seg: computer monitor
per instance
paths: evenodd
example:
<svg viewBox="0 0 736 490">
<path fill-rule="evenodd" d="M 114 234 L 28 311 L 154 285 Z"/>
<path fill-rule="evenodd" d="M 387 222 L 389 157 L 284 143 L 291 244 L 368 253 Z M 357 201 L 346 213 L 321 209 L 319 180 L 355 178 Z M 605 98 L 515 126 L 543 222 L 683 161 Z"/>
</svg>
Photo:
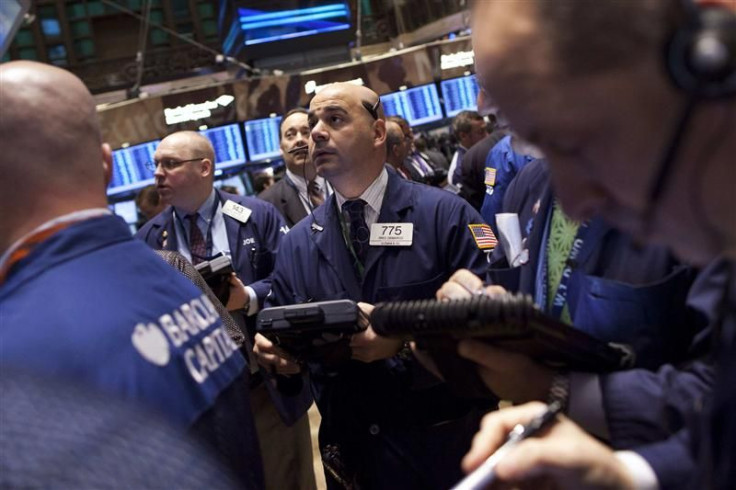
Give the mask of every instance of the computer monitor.
<svg viewBox="0 0 736 490">
<path fill-rule="evenodd" d="M 453 117 L 463 110 L 468 110 L 477 111 L 477 98 L 479 90 L 475 75 L 471 75 L 463 77 L 440 81 L 440 84 L 445 110 L 448 117 Z"/>
<path fill-rule="evenodd" d="M 232 176 L 217 180 L 213 183 L 216 187 L 220 188 L 223 186 L 232 186 L 238 190 L 238 194 L 243 196 L 248 195 L 248 193 L 242 179 L 239 175 Z"/>
<path fill-rule="evenodd" d="M 238 166 L 245 164 L 247 160 L 245 150 L 239 125 L 237 123 L 208 129 L 199 132 L 208 138 L 212 144 L 215 151 L 215 169 L 221 170 Z"/>
<path fill-rule="evenodd" d="M 117 149 L 113 151 L 113 173 L 111 182 L 107 190 L 107 194 L 111 196 L 133 191 L 154 183 L 153 172 L 146 167 L 147 162 L 153 161 L 153 156 L 160 140 L 150 142 L 136 145 L 125 148 Z"/>
<path fill-rule="evenodd" d="M 280 137 L 279 128 L 282 118 L 281 116 L 252 120 L 244 122 L 246 141 L 250 161 L 258 161 L 273 158 L 281 157 L 279 143 Z"/>
<path fill-rule="evenodd" d="M 385 114 L 388 116 L 399 115 L 406 119 L 411 126 L 417 126 L 438 121 L 444 118 L 438 95 L 437 89 L 435 84 L 427 84 L 392 93 L 381 95 L 381 99 L 384 109 Z"/>
<path fill-rule="evenodd" d="M 2 0 L 0 3 L 0 58 L 4 55 L 12 42 L 13 38 L 23 22 L 24 16 L 29 11 L 31 0 Z"/>
<path fill-rule="evenodd" d="M 134 200 L 129 200 L 125 201 L 118 202 L 112 205 L 113 213 L 121 217 L 129 224 L 136 224 L 138 220 L 138 211 Z"/>
</svg>

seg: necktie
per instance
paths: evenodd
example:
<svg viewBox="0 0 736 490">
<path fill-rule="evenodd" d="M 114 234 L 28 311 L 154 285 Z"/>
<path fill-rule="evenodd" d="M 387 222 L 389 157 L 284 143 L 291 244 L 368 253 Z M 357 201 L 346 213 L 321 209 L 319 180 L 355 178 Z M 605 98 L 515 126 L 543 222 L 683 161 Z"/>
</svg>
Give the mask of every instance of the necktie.
<svg viewBox="0 0 736 490">
<path fill-rule="evenodd" d="M 424 176 L 433 173 L 433 169 L 424 159 L 417 151 L 413 155 L 413 159 L 416 164 L 421 175 Z"/>
<path fill-rule="evenodd" d="M 316 207 L 324 203 L 324 197 L 322 193 L 321 189 L 318 183 L 314 179 L 308 183 L 307 189 L 308 191 L 308 195 L 312 205 Z"/>
<path fill-rule="evenodd" d="M 569 219 L 564 214 L 555 201 L 553 208 L 547 244 L 547 308 L 550 309 L 561 280 L 563 272 L 579 227 L 579 223 Z M 566 323 L 572 324 L 568 309 L 567 304 L 562 309 L 561 320 Z"/>
<path fill-rule="evenodd" d="M 352 246 L 356 256 L 361 266 L 365 264 L 365 258 L 367 254 L 370 234 L 364 215 L 364 209 L 367 203 L 361 199 L 344 202 L 342 206 L 343 211 L 347 213 L 349 217 L 349 225 L 350 229 L 349 234 Z"/>
<path fill-rule="evenodd" d="M 193 265 L 194 264 L 198 264 L 205 260 L 207 253 L 205 241 L 201 231 L 197 224 L 198 213 L 187 215 L 190 225 L 190 229 L 189 246 Z"/>
</svg>

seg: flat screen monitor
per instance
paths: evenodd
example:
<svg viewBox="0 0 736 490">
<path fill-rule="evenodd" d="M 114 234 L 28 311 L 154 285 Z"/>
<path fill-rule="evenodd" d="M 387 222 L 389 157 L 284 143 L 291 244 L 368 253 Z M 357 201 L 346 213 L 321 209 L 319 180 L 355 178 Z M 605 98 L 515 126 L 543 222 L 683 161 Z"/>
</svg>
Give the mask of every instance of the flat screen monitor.
<svg viewBox="0 0 736 490">
<path fill-rule="evenodd" d="M 417 126 L 441 120 L 444 118 L 439 99 L 437 89 L 435 84 L 427 84 L 392 93 L 382 95 L 381 99 L 384 109 L 385 114 L 388 116 L 399 115 L 406 119 L 411 126 Z"/>
<path fill-rule="evenodd" d="M 277 158 L 281 156 L 280 152 L 279 141 L 280 136 L 279 128 L 282 118 L 282 116 L 246 121 L 244 124 L 247 148 L 249 153 L 250 161 L 258 161 L 273 158 Z"/>
<path fill-rule="evenodd" d="M 113 173 L 111 182 L 107 190 L 107 195 L 117 195 L 136 190 L 154 183 L 153 172 L 146 167 L 147 162 L 153 161 L 153 155 L 160 140 L 150 142 L 119 149 L 113 151 Z"/>
<path fill-rule="evenodd" d="M 447 117 L 453 117 L 463 110 L 468 110 L 477 111 L 477 98 L 479 90 L 475 75 L 471 75 L 463 77 L 440 81 L 440 85 L 445 109 Z"/>
<path fill-rule="evenodd" d="M 137 223 L 138 219 L 138 213 L 136 205 L 134 200 L 128 200 L 119 202 L 112 205 L 113 211 L 115 214 L 123 218 L 126 222 L 133 225 Z"/>
<path fill-rule="evenodd" d="M 222 186 L 231 186 L 237 189 L 239 195 L 244 196 L 248 194 L 245 186 L 242 179 L 238 174 L 234 176 L 228 177 L 215 181 L 214 185 L 219 188 L 222 188 Z"/>
<path fill-rule="evenodd" d="M 0 58 L 4 55 L 6 51 L 9 47 L 17 31 L 23 22 L 24 16 L 28 11 L 30 7 L 30 0 L 0 0 Z"/>
<path fill-rule="evenodd" d="M 267 43 L 287 40 L 350 29 L 350 23 L 351 15 L 346 0 L 298 1 L 287 1 L 261 0 L 256 2 L 251 1 L 247 8 L 241 7 L 237 10 L 240 29 L 243 34 L 243 42 L 245 46 L 251 46 Z"/>
<path fill-rule="evenodd" d="M 199 132 L 209 139 L 213 146 L 215 151 L 215 167 L 219 170 L 239 166 L 246 163 L 246 156 L 239 125 L 237 123 L 208 129 Z"/>
</svg>

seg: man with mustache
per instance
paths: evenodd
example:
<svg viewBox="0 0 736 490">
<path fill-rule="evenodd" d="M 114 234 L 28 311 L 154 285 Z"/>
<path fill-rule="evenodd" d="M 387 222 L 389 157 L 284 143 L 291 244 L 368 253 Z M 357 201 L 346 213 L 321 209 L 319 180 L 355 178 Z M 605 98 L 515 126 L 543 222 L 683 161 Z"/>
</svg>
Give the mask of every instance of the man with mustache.
<svg viewBox="0 0 736 490">
<path fill-rule="evenodd" d="M 307 111 L 301 108 L 295 108 L 286 113 L 280 125 L 280 147 L 286 170 L 284 177 L 278 182 L 259 194 L 258 197 L 274 205 L 282 215 L 290 227 L 311 213 L 313 209 L 323 203 L 325 199 L 329 194 L 329 190 L 325 180 L 317 175 L 308 153 L 308 143 L 310 131 L 307 121 Z"/>
</svg>

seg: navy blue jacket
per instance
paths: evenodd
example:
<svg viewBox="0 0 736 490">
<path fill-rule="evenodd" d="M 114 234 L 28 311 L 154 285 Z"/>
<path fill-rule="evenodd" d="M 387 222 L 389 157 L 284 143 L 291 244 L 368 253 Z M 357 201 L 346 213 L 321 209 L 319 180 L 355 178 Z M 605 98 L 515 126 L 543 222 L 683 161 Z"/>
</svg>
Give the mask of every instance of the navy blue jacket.
<svg viewBox="0 0 736 490">
<path fill-rule="evenodd" d="M 216 188 L 216 197 L 222 205 L 229 199 L 253 211 L 245 224 L 227 215 L 224 216 L 233 267 L 244 284 L 253 288 L 261 306 L 270 289 L 270 275 L 280 243 L 281 238 L 288 229 L 280 214 L 271 204 L 255 198 L 228 194 Z M 154 249 L 178 251 L 178 240 L 172 206 L 170 206 L 147 223 L 136 233 L 136 237 L 144 241 Z"/>
<path fill-rule="evenodd" d="M 655 368 L 664 363 L 685 358 L 693 337 L 707 322 L 692 309 L 686 307 L 686 299 L 695 274 L 694 270 L 677 262 L 665 247 L 639 246 L 628 236 L 615 230 L 599 219 L 593 219 L 590 225 L 586 240 L 568 284 L 567 306 L 574 326 L 600 339 L 631 344 L 637 353 L 637 366 Z M 510 290 L 523 292 L 536 297 L 539 287 L 543 287 L 538 272 L 540 253 L 546 252 L 545 231 L 552 207 L 552 195 L 546 162 L 536 161 L 526 166 L 508 188 L 503 208 L 504 212 L 518 213 L 522 236 L 526 241 L 528 261 L 519 267 L 510 269 L 500 242 L 490 259 L 489 280 Z"/>
<path fill-rule="evenodd" d="M 467 450 L 481 414 L 468 401 L 461 401 L 450 395 L 446 385 L 433 378 L 414 361 L 395 358 L 368 363 L 350 361 L 329 370 L 313 363 L 310 368 L 315 397 L 322 415 L 321 444 L 339 444 L 345 464 L 365 489 L 393 488 L 412 489 L 448 488 L 460 478 L 459 460 Z M 284 239 L 274 272 L 269 305 L 283 305 L 313 301 L 344 299 L 374 303 L 382 301 L 430 298 L 456 269 L 465 268 L 481 274 L 486 268 L 486 257 L 473 240 L 467 225 L 481 222 L 480 216 L 468 203 L 450 193 L 402 179 L 394 171 L 389 171 L 389 179 L 378 223 L 414 223 L 413 244 L 407 247 L 370 247 L 366 259 L 364 280 L 358 280 L 342 233 L 334 194 L 309 217 L 298 223 Z"/>
<path fill-rule="evenodd" d="M 508 135 L 499 140 L 487 155 L 484 176 L 485 192 L 480 211 L 486 223 L 490 225 L 493 231 L 497 235 L 497 229 L 495 215 L 500 212 L 504 201 L 504 196 L 508 187 L 516 175 L 530 162 L 534 160 L 532 156 L 523 155 L 514 151 L 512 145 L 512 135 Z"/>
<path fill-rule="evenodd" d="M 114 216 L 103 216 L 75 223 L 49 237 L 17 264 L 0 288 L 1 319 L 0 342 L 0 363 L 38 374 L 64 377 L 105 393 L 135 401 L 156 411 L 181 428 L 189 428 L 213 445 L 250 488 L 262 488 L 263 479 L 258 443 L 249 406 L 245 361 L 227 334 L 213 305 L 193 284 L 131 236 L 123 220 Z M 222 432 L 229 425 L 239 427 L 238 431 Z"/>
<path fill-rule="evenodd" d="M 243 223 L 227 215 L 223 215 L 226 228 L 233 267 L 241 281 L 254 289 L 261 307 L 271 288 L 270 276 L 278 253 L 282 238 L 288 230 L 284 220 L 274 206 L 260 199 L 229 194 L 216 189 L 217 197 L 221 204 L 231 200 L 251 210 L 250 219 Z M 140 229 L 136 236 L 154 249 L 178 250 L 178 240 L 173 212 L 173 207 L 169 206 Z M 306 383 L 301 391 L 293 396 L 288 396 L 277 390 L 274 382 L 269 381 L 267 385 L 271 398 L 285 423 L 289 425 L 293 424 L 312 402 Z M 270 378 L 270 374 L 262 371 L 263 375 Z"/>
</svg>

